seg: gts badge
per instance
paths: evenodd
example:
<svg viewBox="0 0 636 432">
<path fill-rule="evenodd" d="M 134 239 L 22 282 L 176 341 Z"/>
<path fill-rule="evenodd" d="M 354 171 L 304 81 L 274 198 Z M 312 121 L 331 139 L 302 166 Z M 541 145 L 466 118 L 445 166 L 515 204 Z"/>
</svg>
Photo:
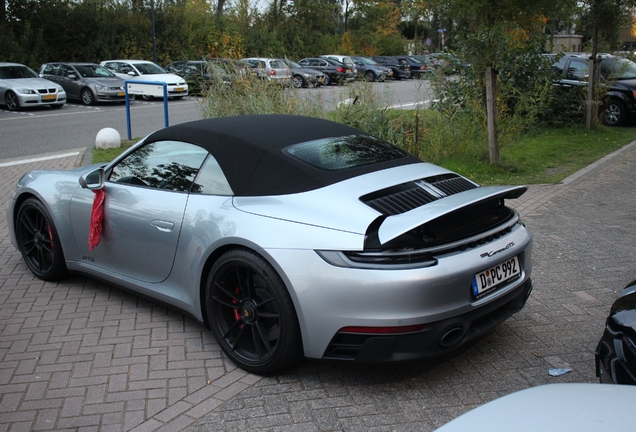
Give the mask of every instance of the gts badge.
<svg viewBox="0 0 636 432">
<path fill-rule="evenodd" d="M 496 255 L 507 250 L 508 249 L 515 246 L 515 242 L 511 242 L 508 244 L 503 248 L 493 251 L 487 252 L 480 254 L 480 257 L 483 258 L 491 257 Z"/>
<path fill-rule="evenodd" d="M 82 260 L 85 261 L 91 262 L 91 263 L 95 262 L 94 258 L 93 258 L 89 256 L 82 256 Z"/>
</svg>

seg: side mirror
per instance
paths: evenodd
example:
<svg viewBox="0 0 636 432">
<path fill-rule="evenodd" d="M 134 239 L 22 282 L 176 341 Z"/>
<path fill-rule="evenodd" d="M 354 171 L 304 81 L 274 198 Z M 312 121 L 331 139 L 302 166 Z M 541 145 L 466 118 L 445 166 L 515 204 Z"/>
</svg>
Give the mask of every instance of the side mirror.
<svg viewBox="0 0 636 432">
<path fill-rule="evenodd" d="M 104 169 L 100 167 L 81 176 L 79 179 L 80 186 L 85 189 L 94 190 L 98 190 L 104 187 L 105 178 L 105 174 Z"/>
<path fill-rule="evenodd" d="M 67 75 L 68 78 L 73 80 L 77 80 L 79 78 L 74 74 L 72 73 Z"/>
<path fill-rule="evenodd" d="M 130 71 L 126 74 L 133 77 L 137 76 L 137 75 L 134 71 Z"/>
</svg>

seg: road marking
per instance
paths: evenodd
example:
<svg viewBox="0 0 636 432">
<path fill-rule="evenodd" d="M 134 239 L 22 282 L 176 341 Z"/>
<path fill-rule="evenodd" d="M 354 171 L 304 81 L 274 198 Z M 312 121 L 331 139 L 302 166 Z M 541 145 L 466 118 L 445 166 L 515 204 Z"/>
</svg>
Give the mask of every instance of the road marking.
<svg viewBox="0 0 636 432">
<path fill-rule="evenodd" d="M 400 104 L 389 106 L 389 108 L 393 109 L 410 107 L 415 106 L 423 105 L 427 105 L 430 104 L 431 101 L 429 100 L 425 100 L 425 101 L 409 103 L 404 104 Z"/>
<path fill-rule="evenodd" d="M 48 160 L 63 158 L 74 156 L 78 156 L 81 152 L 74 152 L 62 154 L 43 157 L 13 161 L 12 162 L 0 163 L 0 167 L 12 166 Z"/>
</svg>

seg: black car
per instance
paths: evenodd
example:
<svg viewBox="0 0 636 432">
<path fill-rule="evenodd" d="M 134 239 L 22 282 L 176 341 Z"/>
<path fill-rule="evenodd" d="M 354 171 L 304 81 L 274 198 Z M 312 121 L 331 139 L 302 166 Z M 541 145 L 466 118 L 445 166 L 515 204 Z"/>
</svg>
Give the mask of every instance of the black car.
<svg viewBox="0 0 636 432">
<path fill-rule="evenodd" d="M 188 60 L 184 61 L 177 61 L 169 64 L 165 67 L 166 71 L 183 77 L 186 81 L 192 94 L 200 94 L 206 89 L 213 85 L 221 83 L 226 84 L 231 84 L 231 78 L 229 73 L 215 63 L 202 60 Z"/>
<path fill-rule="evenodd" d="M 390 68 L 393 72 L 393 78 L 397 80 L 404 78 L 410 78 L 411 76 L 410 68 L 406 61 L 400 61 L 397 57 L 393 56 L 372 56 L 371 59 L 383 66 Z"/>
<path fill-rule="evenodd" d="M 608 383 L 636 385 L 636 281 L 632 281 L 621 293 L 611 308 L 609 316 L 606 321 L 605 331 L 595 351 L 596 365 L 596 374 L 599 378 L 601 383 Z"/>
<path fill-rule="evenodd" d="M 601 83 L 605 87 L 603 99 L 603 121 L 606 125 L 613 126 L 621 125 L 636 117 L 636 64 L 630 60 L 608 54 L 599 54 L 600 64 Z M 589 62 L 590 54 L 582 53 L 568 53 L 554 61 L 553 67 L 558 75 L 558 84 L 563 88 L 579 88 L 588 84 L 589 74 Z"/>
<path fill-rule="evenodd" d="M 410 78 L 419 78 L 423 76 L 427 71 L 427 66 L 423 63 L 415 58 L 410 56 L 397 56 L 398 61 L 402 64 L 406 63 L 408 65 L 410 73 Z"/>
<path fill-rule="evenodd" d="M 301 66 L 319 70 L 325 74 L 324 81 L 324 85 L 328 85 L 333 83 L 340 84 L 347 82 L 354 81 L 356 76 L 351 67 L 348 66 L 336 60 L 329 58 L 306 58 L 297 62 Z"/>
</svg>

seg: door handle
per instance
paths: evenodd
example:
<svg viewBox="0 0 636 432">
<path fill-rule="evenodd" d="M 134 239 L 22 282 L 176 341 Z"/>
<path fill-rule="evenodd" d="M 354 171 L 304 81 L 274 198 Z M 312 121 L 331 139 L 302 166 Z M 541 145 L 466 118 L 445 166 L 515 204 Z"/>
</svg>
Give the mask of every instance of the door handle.
<svg viewBox="0 0 636 432">
<path fill-rule="evenodd" d="M 159 230 L 163 232 L 171 232 L 175 225 L 173 222 L 162 220 L 154 220 L 150 222 L 150 224 L 155 227 Z"/>
</svg>

